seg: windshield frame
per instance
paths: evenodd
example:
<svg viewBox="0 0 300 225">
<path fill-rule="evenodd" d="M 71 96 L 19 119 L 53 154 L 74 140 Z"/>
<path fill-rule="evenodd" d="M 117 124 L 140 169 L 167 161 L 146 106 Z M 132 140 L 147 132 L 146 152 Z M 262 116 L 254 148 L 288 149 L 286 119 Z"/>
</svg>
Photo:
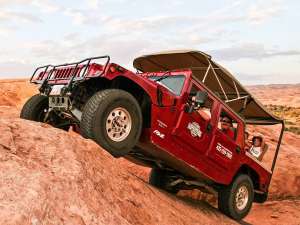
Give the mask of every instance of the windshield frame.
<svg viewBox="0 0 300 225">
<path fill-rule="evenodd" d="M 178 96 L 176 97 L 182 96 L 183 91 L 187 80 L 187 75 L 182 72 L 178 72 L 180 73 L 172 74 L 168 73 L 164 73 L 160 74 L 154 73 L 148 75 L 147 78 L 153 82 L 154 82 L 161 85 L 170 91 L 173 95 Z M 176 90 L 173 90 L 165 84 L 162 82 L 166 79 L 172 78 L 173 77 L 183 77 L 183 81 L 180 90 L 177 92 L 174 91 Z M 150 78 L 157 78 L 156 80 Z"/>
</svg>

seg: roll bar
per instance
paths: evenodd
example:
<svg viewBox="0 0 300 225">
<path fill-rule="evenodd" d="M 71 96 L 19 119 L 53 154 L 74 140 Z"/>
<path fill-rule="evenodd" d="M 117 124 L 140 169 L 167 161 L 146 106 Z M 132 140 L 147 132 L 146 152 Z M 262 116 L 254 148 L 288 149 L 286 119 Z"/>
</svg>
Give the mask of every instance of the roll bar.
<svg viewBox="0 0 300 225">
<path fill-rule="evenodd" d="M 275 166 L 278 156 L 278 155 L 280 148 L 280 147 L 282 140 L 285 127 L 284 121 L 282 120 L 281 122 L 282 126 L 281 131 L 277 145 L 274 158 L 272 164 L 271 170 L 272 172 L 272 176 L 273 174 L 273 173 Z"/>
</svg>

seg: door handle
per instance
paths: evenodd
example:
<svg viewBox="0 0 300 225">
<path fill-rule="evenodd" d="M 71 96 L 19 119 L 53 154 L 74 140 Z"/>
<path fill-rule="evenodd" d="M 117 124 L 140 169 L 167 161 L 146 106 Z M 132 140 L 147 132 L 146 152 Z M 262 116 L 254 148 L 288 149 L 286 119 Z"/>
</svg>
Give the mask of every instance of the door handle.
<svg viewBox="0 0 300 225">
<path fill-rule="evenodd" d="M 209 132 L 212 130 L 212 126 L 209 122 L 206 128 L 206 131 Z"/>
</svg>

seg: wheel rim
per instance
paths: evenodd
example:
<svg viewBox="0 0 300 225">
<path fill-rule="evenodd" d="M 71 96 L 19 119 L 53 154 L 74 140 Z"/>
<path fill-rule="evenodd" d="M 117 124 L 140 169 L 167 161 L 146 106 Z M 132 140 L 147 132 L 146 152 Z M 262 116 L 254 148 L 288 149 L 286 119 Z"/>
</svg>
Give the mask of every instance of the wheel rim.
<svg viewBox="0 0 300 225">
<path fill-rule="evenodd" d="M 249 198 L 249 193 L 247 187 L 243 185 L 244 186 L 241 186 L 238 190 L 236 194 L 236 205 L 237 209 L 241 211 L 242 210 L 246 208 Z"/>
<path fill-rule="evenodd" d="M 106 130 L 108 137 L 112 140 L 116 142 L 118 142 L 122 141 L 127 138 L 131 130 L 132 125 L 132 121 L 131 117 L 129 113 L 125 108 L 119 107 L 114 109 L 109 113 L 109 114 L 106 121 Z"/>
</svg>

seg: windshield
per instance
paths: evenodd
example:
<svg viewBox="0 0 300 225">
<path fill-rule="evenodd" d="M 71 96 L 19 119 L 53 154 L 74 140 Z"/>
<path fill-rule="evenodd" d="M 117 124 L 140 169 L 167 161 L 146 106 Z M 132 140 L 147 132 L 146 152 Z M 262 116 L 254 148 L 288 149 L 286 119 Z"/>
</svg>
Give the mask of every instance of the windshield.
<svg viewBox="0 0 300 225">
<path fill-rule="evenodd" d="M 183 75 L 174 75 L 170 76 L 150 76 L 149 79 L 150 79 L 157 82 L 161 84 L 167 88 L 176 95 L 179 96 L 183 87 L 184 82 L 185 80 L 185 76 Z"/>
</svg>

